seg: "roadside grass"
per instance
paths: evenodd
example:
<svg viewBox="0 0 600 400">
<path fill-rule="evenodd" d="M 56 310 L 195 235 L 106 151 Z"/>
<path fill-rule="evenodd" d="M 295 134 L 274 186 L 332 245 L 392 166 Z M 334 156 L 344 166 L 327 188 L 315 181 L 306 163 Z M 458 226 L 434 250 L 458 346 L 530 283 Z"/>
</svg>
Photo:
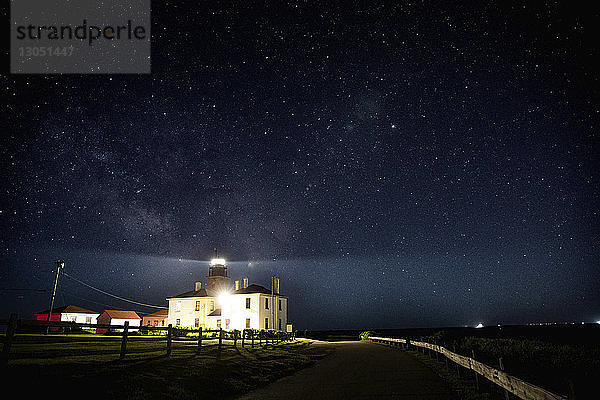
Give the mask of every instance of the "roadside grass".
<svg viewBox="0 0 600 400">
<path fill-rule="evenodd" d="M 553 343 L 548 341 L 518 337 L 514 338 L 444 337 L 444 332 L 439 332 L 437 336 L 424 337 L 424 341 L 453 343 L 456 352 L 470 357 L 473 351 L 476 359 L 498 369 L 498 359 L 502 358 L 506 372 L 531 383 L 565 395 L 573 391 L 578 398 L 587 398 L 588 394 L 596 391 L 597 383 L 600 379 L 600 344 L 596 343 L 575 344 L 561 343 Z"/>
<path fill-rule="evenodd" d="M 165 356 L 165 339 L 130 337 L 127 348 L 127 355 L 124 360 L 119 360 L 120 337 L 84 335 L 86 340 L 80 337 L 52 335 L 18 335 L 11 352 L 11 358 L 5 372 L 6 382 L 16 382 L 28 377 L 36 383 L 27 388 L 28 395 L 63 399 L 74 397 L 113 399 L 229 399 L 311 365 L 314 361 L 327 355 L 326 350 L 311 346 L 311 342 L 300 340 L 261 347 L 234 348 L 230 346 L 224 347 L 219 356 L 216 342 L 210 341 L 197 353 L 197 341 L 174 340 L 170 357 Z"/>
<path fill-rule="evenodd" d="M 505 400 L 504 392 L 494 384 L 479 375 L 479 390 L 477 387 L 474 375 L 471 371 L 467 371 L 461 368 L 460 375 L 457 371 L 456 364 L 450 361 L 447 366 L 441 355 L 439 360 L 423 354 L 417 351 L 407 351 L 411 354 L 441 377 L 457 396 L 462 400 Z"/>
</svg>

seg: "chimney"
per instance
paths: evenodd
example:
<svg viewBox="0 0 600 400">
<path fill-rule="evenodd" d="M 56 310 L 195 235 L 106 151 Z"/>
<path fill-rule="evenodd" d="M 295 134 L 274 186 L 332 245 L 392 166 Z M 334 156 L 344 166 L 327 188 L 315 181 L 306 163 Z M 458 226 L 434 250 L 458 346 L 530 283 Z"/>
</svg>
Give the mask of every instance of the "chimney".
<svg viewBox="0 0 600 400">
<path fill-rule="evenodd" d="M 274 278 L 274 292 L 275 294 L 279 294 L 279 278 Z"/>
<path fill-rule="evenodd" d="M 249 278 L 245 277 L 243 279 L 243 288 L 247 288 L 248 286 L 248 279 Z"/>
<path fill-rule="evenodd" d="M 195 282 L 195 291 L 199 291 L 201 288 L 201 282 Z"/>
<path fill-rule="evenodd" d="M 235 289 L 236 291 L 240 289 L 240 282 L 239 280 L 235 280 Z"/>
</svg>

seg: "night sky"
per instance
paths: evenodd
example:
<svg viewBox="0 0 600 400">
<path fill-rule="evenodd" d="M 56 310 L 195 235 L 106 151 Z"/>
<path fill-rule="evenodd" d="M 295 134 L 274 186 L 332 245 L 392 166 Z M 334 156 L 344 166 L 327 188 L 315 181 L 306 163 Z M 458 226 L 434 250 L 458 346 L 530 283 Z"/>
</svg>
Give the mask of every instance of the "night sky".
<svg viewBox="0 0 600 400">
<path fill-rule="evenodd" d="M 27 318 L 48 307 L 56 258 L 65 260 L 67 274 L 114 295 L 166 307 L 166 297 L 193 289 L 194 280 L 204 280 L 215 246 L 229 262 L 230 277 L 268 286 L 271 274 L 281 277 L 281 292 L 289 296 L 289 318 L 297 329 L 433 327 L 559 321 L 600 321 L 598 129 L 600 121 L 600 18 L 597 10 L 562 2 L 532 5 L 527 2 L 368 2 L 325 5 L 313 2 L 209 2 L 201 4 L 155 1 L 152 5 L 152 75 L 10 75 L 7 49 L 0 78 L 2 143 L 0 318 L 14 311 Z M 73 304 L 100 311 L 107 308 L 134 309 L 147 314 L 155 309 L 122 302 L 61 276 L 55 305 Z"/>
</svg>

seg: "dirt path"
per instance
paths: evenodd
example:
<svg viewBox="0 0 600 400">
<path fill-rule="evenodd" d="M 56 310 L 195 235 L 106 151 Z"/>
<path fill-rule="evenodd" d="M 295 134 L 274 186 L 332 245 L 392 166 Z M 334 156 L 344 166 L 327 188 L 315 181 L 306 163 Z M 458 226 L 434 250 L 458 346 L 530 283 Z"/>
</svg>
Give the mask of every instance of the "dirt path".
<svg viewBox="0 0 600 400">
<path fill-rule="evenodd" d="M 295 399 L 406 399 L 451 399 L 456 398 L 436 374 L 419 362 L 412 356 L 401 351 L 393 350 L 380 345 L 362 342 L 339 342 L 337 343 L 314 343 L 313 346 L 330 346 L 334 348 L 334 353 L 319 361 L 312 367 L 300 371 L 293 375 L 279 380 L 266 387 L 251 392 L 239 398 L 240 400 Z"/>
</svg>

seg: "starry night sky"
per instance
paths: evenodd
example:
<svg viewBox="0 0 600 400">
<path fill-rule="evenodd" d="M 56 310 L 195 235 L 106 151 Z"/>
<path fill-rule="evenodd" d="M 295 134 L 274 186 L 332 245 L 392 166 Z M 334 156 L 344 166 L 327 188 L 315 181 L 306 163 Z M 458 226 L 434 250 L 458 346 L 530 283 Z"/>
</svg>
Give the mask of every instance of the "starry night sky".
<svg viewBox="0 0 600 400">
<path fill-rule="evenodd" d="M 599 12 L 566 1 L 524 6 L 524 2 L 409 2 L 322 4 L 311 2 L 210 2 L 201 6 L 180 2 L 152 2 L 152 75 L 8 75 L 8 49 L 0 78 L 2 115 L 1 278 L 0 290 L 1 318 L 15 311 L 28 318 L 48 307 L 55 259 L 64 259 L 68 274 L 113 294 L 147 303 L 166 305 L 165 297 L 193 289 L 193 281 L 204 279 L 214 246 L 229 261 L 229 276 L 268 286 L 270 275 L 280 276 L 282 292 L 290 297 L 289 318 L 296 328 L 389 328 L 559 321 L 594 321 L 600 319 L 598 132 L 600 117 L 600 52 L 595 38 L 600 35 Z M 61 277 L 56 305 L 73 304 L 97 310 L 117 308 L 154 312 L 95 292 L 66 277 Z"/>
</svg>

